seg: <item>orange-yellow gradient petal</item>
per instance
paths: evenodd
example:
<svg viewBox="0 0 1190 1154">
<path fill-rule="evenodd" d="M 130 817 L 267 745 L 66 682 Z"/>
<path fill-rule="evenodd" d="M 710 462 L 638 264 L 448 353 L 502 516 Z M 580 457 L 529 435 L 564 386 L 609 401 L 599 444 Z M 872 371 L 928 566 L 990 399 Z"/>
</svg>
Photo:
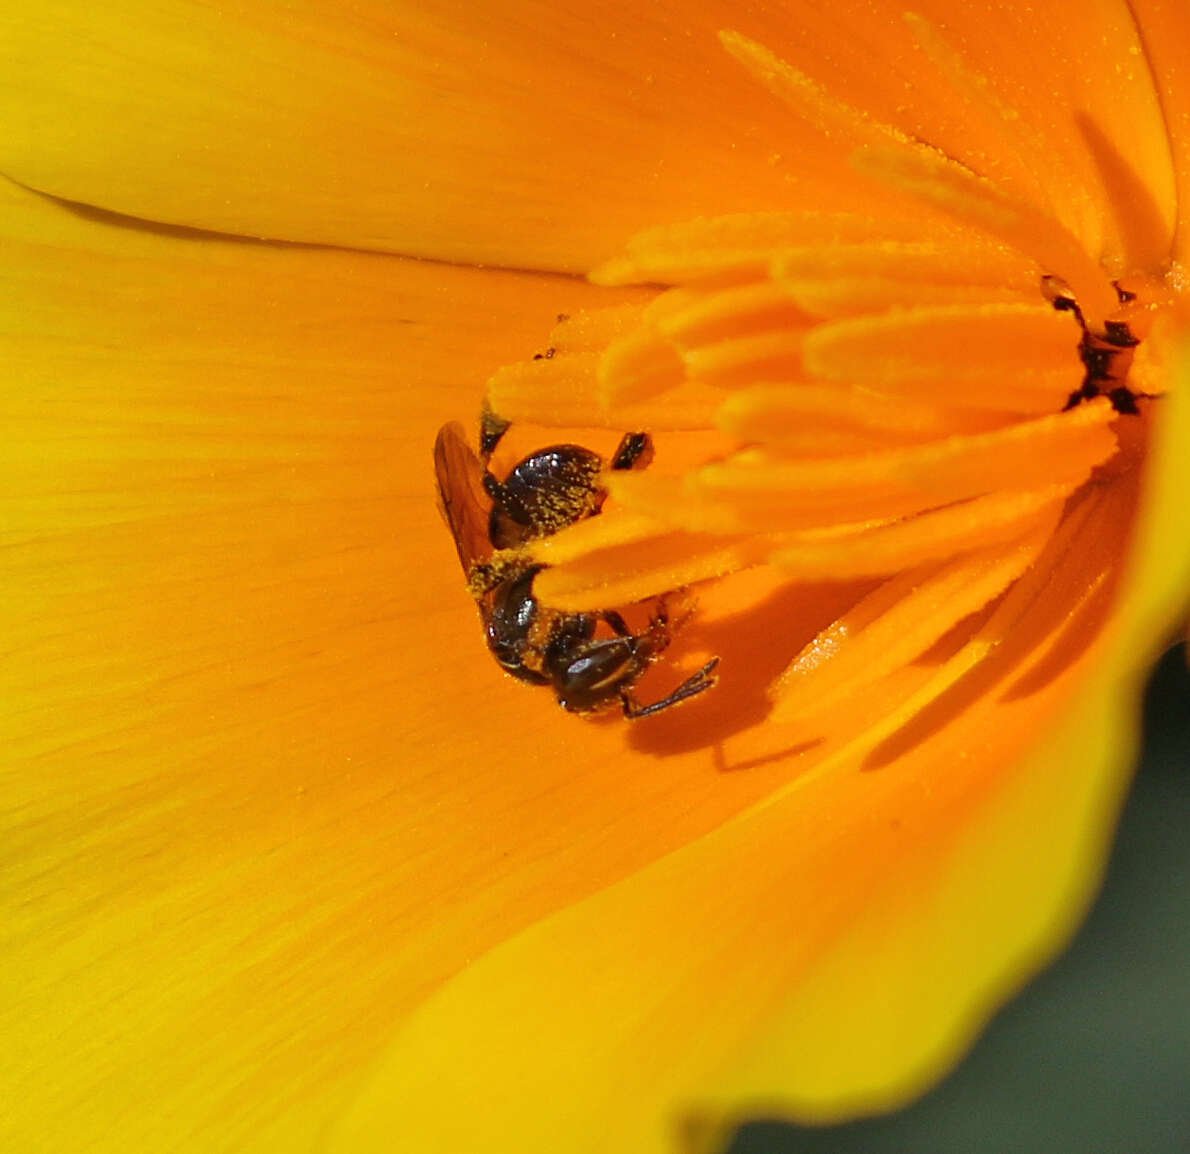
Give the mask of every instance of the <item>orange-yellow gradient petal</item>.
<svg viewBox="0 0 1190 1154">
<path fill-rule="evenodd" d="M 607 293 L 567 279 L 481 272 L 352 253 L 173 237 L 80 216 L 5 184 L 1 217 L 8 289 L 0 329 L 7 380 L 3 401 L 4 684 L 0 695 L 4 750 L 4 1012 L 0 1028 L 5 1150 L 307 1150 L 411 1007 L 446 977 L 519 928 L 613 882 L 709 830 L 774 787 L 780 767 L 724 777 L 708 771 L 708 753 L 626 752 L 618 727 L 581 724 L 494 670 L 434 499 L 429 447 L 443 414 L 472 418 L 475 383 L 490 365 L 524 355 L 560 307 L 573 310 Z"/>
<path fill-rule="evenodd" d="M 1167 45 L 1187 24 L 1164 0 L 1091 0 L 1083 5 L 805 0 L 797 4 L 426 4 L 52 2 L 0 15 L 1 236 L 7 293 L 0 310 L 4 603 L 0 741 L 11 756 L 3 787 L 6 1003 L 0 1023 L 5 1149 L 381 1152 L 711 1151 L 749 1105 L 825 1118 L 899 1103 L 940 1073 L 997 1004 L 1066 936 L 1093 889 L 1132 748 L 1141 678 L 1182 612 L 1190 582 L 1190 385 L 1181 342 L 1147 339 L 1132 361 L 1144 417 L 1125 416 L 1102 395 L 1059 413 L 1092 367 L 1096 326 L 1122 304 L 1111 279 L 1184 256 L 1188 105 Z M 494 376 L 487 398 L 530 439 L 532 421 L 578 426 L 602 450 L 629 417 L 657 433 L 658 467 L 612 477 L 608 513 L 536 547 L 563 557 L 537 590 L 581 602 L 611 585 L 635 597 L 708 576 L 698 615 L 645 683 L 659 694 L 715 654 L 722 659 L 716 691 L 646 724 L 577 720 L 494 670 L 435 500 L 428 448 L 445 419 L 474 420 L 482 379 Z M 1073 313 L 1035 291 L 1038 270 L 1066 281 L 1092 326 L 1080 346 Z M 849 655 L 798 697 L 823 645 L 850 629 Z M 831 276 L 816 268 L 818 215 L 838 223 Z M 564 273 L 591 270 L 607 286 L 670 280 L 678 289 L 595 288 Z M 671 469 L 663 450 L 684 444 L 700 467 Z M 985 275 L 941 272 L 949 251 Z M 806 452 L 802 428 L 820 420 L 827 436 Z M 811 387 L 786 406 L 774 394 L 804 379 Z"/>
</svg>

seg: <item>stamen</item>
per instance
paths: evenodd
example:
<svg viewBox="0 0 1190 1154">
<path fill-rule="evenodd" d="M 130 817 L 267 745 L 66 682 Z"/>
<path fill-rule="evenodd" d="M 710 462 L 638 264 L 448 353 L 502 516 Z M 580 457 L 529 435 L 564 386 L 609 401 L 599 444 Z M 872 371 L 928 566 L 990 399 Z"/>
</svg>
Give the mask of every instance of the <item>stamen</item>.
<svg viewBox="0 0 1190 1154">
<path fill-rule="evenodd" d="M 754 280 L 764 276 L 774 254 L 790 248 L 890 239 L 914 239 L 920 237 L 921 221 L 891 216 L 806 211 L 750 213 L 698 219 L 644 231 L 629 241 L 624 255 L 602 265 L 590 275 L 594 283 L 608 286 L 645 283 L 680 284 L 713 276 Z"/>
<path fill-rule="evenodd" d="M 724 46 L 766 87 L 826 135 L 839 135 L 853 144 L 857 168 L 946 212 L 952 217 L 1000 239 L 1033 258 L 1042 267 L 1064 277 L 1080 297 L 1089 317 L 1098 322 L 1114 305 L 1114 296 L 1101 269 L 1064 225 L 1047 213 L 1009 194 L 952 157 L 828 95 L 822 87 L 760 45 L 732 31 L 719 34 Z"/>
<path fill-rule="evenodd" d="M 590 428 L 705 429 L 711 427 L 724 395 L 719 390 L 696 382 L 684 382 L 662 403 L 647 400 L 641 403 L 623 406 L 610 418 L 604 405 L 596 376 L 601 356 L 595 352 L 571 354 L 513 364 L 497 371 L 488 382 L 487 403 L 506 420 L 569 428 Z"/>
<path fill-rule="evenodd" d="M 730 395 L 717 412 L 715 421 L 722 430 L 736 435 L 741 441 L 763 443 L 771 452 L 803 456 L 819 456 L 869 450 L 894 444 L 923 442 L 963 433 L 987 431 L 1010 424 L 1013 416 L 970 408 L 955 408 L 877 392 L 869 388 L 839 384 L 796 384 L 759 385 Z"/>
<path fill-rule="evenodd" d="M 726 388 L 738 387 L 766 378 L 794 377 L 799 374 L 802 364 L 803 331 L 794 329 L 776 331 L 727 339 L 688 351 L 684 357 L 689 376 Z"/>
<path fill-rule="evenodd" d="M 935 150 L 919 147 L 915 149 L 875 147 L 857 153 L 853 160 L 858 169 L 912 195 L 957 219 L 1001 240 L 1034 259 L 1039 267 L 1063 278 L 1078 298 L 1090 325 L 1098 325 L 1115 309 L 1118 300 L 1108 277 L 1077 240 L 1061 223 L 1033 207 L 1011 199 L 991 182 Z"/>
<path fill-rule="evenodd" d="M 549 568 L 538 577 L 535 588 L 541 599 L 556 607 L 576 611 L 629 603 L 664 594 L 674 589 L 717 578 L 763 563 L 772 544 L 758 534 L 731 537 L 675 532 L 655 536 L 643 544 L 638 542 L 593 552 L 572 563 Z"/>
<path fill-rule="evenodd" d="M 1040 527 L 1051 531 L 1073 486 L 1066 485 L 1022 493 L 996 494 L 929 512 L 904 520 L 865 525 L 839 526 L 796 534 L 755 534 L 732 536 L 672 532 L 664 523 L 622 510 L 582 522 L 532 544 L 526 554 L 532 561 L 551 567 L 539 580 L 538 594 L 559 609 L 585 611 L 660 595 L 672 589 L 763 563 L 774 565 L 803 581 L 834 580 L 879 576 L 1024 537 Z"/>
<path fill-rule="evenodd" d="M 1057 485 L 1030 492 L 994 494 L 872 528 L 838 531 L 830 537 L 805 537 L 796 543 L 778 544 L 768 556 L 769 563 L 804 581 L 888 575 L 910 567 L 941 561 L 963 553 L 1015 540 L 1038 531 L 1051 532 L 1074 485 Z"/>
<path fill-rule="evenodd" d="M 765 369 L 791 371 L 800 365 L 800 328 L 806 319 L 781 288 L 766 280 L 704 294 L 681 289 L 662 295 L 648 315 L 650 322 L 609 346 L 599 367 L 599 384 L 604 405 L 608 409 L 645 400 L 679 384 L 683 379 L 700 379 L 716 385 L 729 384 L 741 374 Z"/>
<path fill-rule="evenodd" d="M 1166 314 L 1151 325 L 1151 330 L 1134 355 L 1129 373 L 1129 381 L 1135 395 L 1152 397 L 1162 395 L 1168 387 L 1170 381 L 1176 378 L 1176 368 L 1181 362 L 1183 345 L 1180 338 L 1185 329 L 1186 318 L 1180 320 L 1172 314 Z"/>
<path fill-rule="evenodd" d="M 1039 302 L 1035 304 L 1010 303 L 903 310 L 820 325 L 805 339 L 805 366 L 818 377 L 838 381 L 862 380 L 879 388 L 958 405 L 975 405 L 1008 411 L 1041 413 L 1056 411 L 1082 377 L 1076 356 L 1077 335 L 1068 319 Z"/>
<path fill-rule="evenodd" d="M 692 349 L 715 341 L 752 334 L 785 330 L 791 327 L 806 325 L 808 318 L 791 301 L 784 287 L 767 279 L 715 292 L 697 294 L 687 306 L 659 316 L 656 322 L 659 329 L 681 348 Z"/>
<path fill-rule="evenodd" d="M 1056 148 L 1054 142 L 997 93 L 988 77 L 973 68 L 933 23 L 917 12 L 909 11 L 902 16 L 940 76 L 944 77 L 964 104 L 965 123 L 979 120 L 999 146 L 976 167 L 1001 183 L 1012 183 L 1023 198 L 1044 206 L 1051 215 L 1074 229 L 1077 235 L 1086 236 L 1086 225 L 1096 220 L 1096 206 L 1086 186 L 1076 178 L 1072 158 Z"/>
<path fill-rule="evenodd" d="M 1118 561 L 1128 520 L 1125 512 L 1135 495 L 1132 484 L 1090 487 L 1074 497 L 1058 527 L 1035 560 L 1007 590 L 1003 598 L 973 628 L 968 638 L 933 672 L 907 691 L 913 679 L 886 677 L 880 689 L 882 719 L 864 739 L 869 744 L 883 736 L 900 732 L 903 741 L 913 741 L 911 722 L 921 720 L 967 677 L 980 670 L 984 684 L 974 692 L 989 693 L 996 680 L 1012 672 L 1028 677 L 1037 674 L 1049 655 L 1049 650 L 1071 620 L 1100 597 L 1118 573 Z M 1092 522 L 1104 531 L 1087 534 Z M 872 689 L 866 689 L 865 700 L 871 699 Z"/>
<path fill-rule="evenodd" d="M 548 338 L 548 345 L 555 348 L 558 353 L 568 353 L 602 351 L 611 342 L 631 331 L 640 323 L 646 311 L 645 305 L 626 304 L 619 306 L 579 311 L 572 315 L 560 315 Z"/>
<path fill-rule="evenodd" d="M 724 31 L 719 34 L 720 41 L 729 53 L 739 61 L 756 80 L 827 137 L 841 137 L 853 146 L 893 142 L 906 145 L 914 143 L 909 136 L 892 126 L 876 120 L 865 112 L 829 95 L 824 88 L 803 72 L 793 67 L 765 47 L 734 31 Z"/>
<path fill-rule="evenodd" d="M 647 473 L 608 476 L 608 489 L 629 508 L 692 530 L 715 532 L 779 531 L 904 516 L 999 490 L 1011 491 L 1085 482 L 1094 467 L 1109 458 L 1117 447 L 1111 424 L 1117 416 L 1105 401 L 1094 401 L 1070 413 L 1019 422 L 1004 429 L 860 455 L 794 461 L 759 450 L 745 450 L 724 461 L 691 472 L 681 482 Z"/>
<path fill-rule="evenodd" d="M 772 260 L 771 275 L 801 308 L 818 317 L 839 317 L 884 311 L 896 306 L 906 307 L 964 303 L 1023 302 L 1036 299 L 1036 274 L 1032 263 L 1012 250 L 990 244 L 886 241 L 848 245 L 810 246 L 781 253 Z"/>
<path fill-rule="evenodd" d="M 600 405 L 605 412 L 649 399 L 682 383 L 685 378 L 685 366 L 677 349 L 657 331 L 649 326 L 642 326 L 611 344 L 598 362 L 597 375 Z"/>
<path fill-rule="evenodd" d="M 667 533 L 670 529 L 663 522 L 620 508 L 602 515 L 579 521 L 551 535 L 539 538 L 531 542 L 524 552 L 528 558 L 543 565 L 560 566 L 583 558 L 596 550 L 635 545 Z"/>
<path fill-rule="evenodd" d="M 813 724 L 841 701 L 852 699 L 867 686 L 888 677 L 917 658 L 963 618 L 981 609 L 1019 577 L 1037 558 L 1046 544 L 1047 531 L 1039 529 L 1014 549 L 994 548 L 956 559 L 942 565 L 907 570 L 879 587 L 809 644 L 772 687 L 773 719 L 785 723 Z"/>
</svg>

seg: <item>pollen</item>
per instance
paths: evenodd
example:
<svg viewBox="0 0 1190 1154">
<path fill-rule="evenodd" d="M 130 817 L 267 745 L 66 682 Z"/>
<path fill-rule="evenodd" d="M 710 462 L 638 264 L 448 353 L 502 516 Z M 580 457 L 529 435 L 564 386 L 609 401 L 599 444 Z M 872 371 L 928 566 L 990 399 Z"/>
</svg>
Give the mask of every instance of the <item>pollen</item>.
<svg viewBox="0 0 1190 1154">
<path fill-rule="evenodd" d="M 1049 189 L 1027 165 L 985 164 L 952 154 L 844 103 L 764 48 L 732 33 L 723 46 L 777 98 L 849 150 L 856 177 L 873 188 L 871 213 L 813 211 L 746 213 L 674 223 L 639 234 L 591 275 L 599 284 L 661 286 L 647 303 L 570 316 L 548 336 L 555 355 L 502 369 L 490 382 L 487 402 L 505 417 L 564 429 L 577 439 L 596 429 L 649 430 L 658 444 L 652 468 L 604 475 L 608 499 L 601 514 L 531 543 L 540 599 L 565 611 L 608 609 L 690 588 L 695 595 L 744 570 L 764 570 L 777 585 L 851 589 L 851 606 L 823 620 L 769 686 L 770 718 L 812 739 L 835 711 L 879 701 L 891 725 L 904 725 L 1004 643 L 1009 625 L 1048 604 L 1052 631 L 1088 597 L 1103 595 L 1125 543 L 1131 472 L 1163 386 L 1161 326 L 1177 296 L 1177 269 L 1126 269 L 1079 224 L 1099 190 Z M 912 18 L 926 56 L 1006 157 L 1019 158 L 1042 146 L 1036 127 L 971 71 L 937 31 Z M 1078 537 L 1094 512 L 1111 507 L 1118 533 Z M 1065 583 L 1065 559 L 1081 548 L 1083 585 Z M 929 652 L 936 657 L 930 676 L 896 677 Z"/>
</svg>

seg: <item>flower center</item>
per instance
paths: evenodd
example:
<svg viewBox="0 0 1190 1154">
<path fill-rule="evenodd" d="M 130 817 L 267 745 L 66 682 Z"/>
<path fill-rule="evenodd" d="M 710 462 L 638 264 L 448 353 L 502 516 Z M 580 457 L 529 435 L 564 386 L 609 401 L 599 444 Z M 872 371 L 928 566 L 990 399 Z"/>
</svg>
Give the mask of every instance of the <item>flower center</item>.
<svg viewBox="0 0 1190 1154">
<path fill-rule="evenodd" d="M 543 354 L 498 372 L 489 383 L 486 404 L 508 421 L 563 429 L 582 444 L 600 429 L 650 431 L 657 445 L 650 468 L 606 473 L 605 509 L 526 546 L 540 600 L 566 613 L 613 609 L 758 567 L 791 584 L 850 583 L 859 599 L 807 641 L 772 688 L 773 718 L 804 722 L 881 682 L 969 623 L 955 677 L 995 646 L 1026 600 L 1053 583 L 1086 520 L 1119 503 L 1113 531 L 1097 535 L 1088 587 L 1102 591 L 1123 548 L 1128 496 L 1115 482 L 1143 450 L 1148 402 L 1162 391 L 1161 346 L 1148 340 L 1173 300 L 1172 275 L 1111 277 L 1049 210 L 1017 199 L 959 162 L 839 104 L 758 45 L 725 33 L 724 46 L 776 94 L 835 133 L 856 135 L 855 167 L 911 201 L 911 211 L 829 212 L 749 213 L 680 223 L 642 233 L 592 277 L 602 285 L 668 285 L 648 301 L 560 318 Z M 886 704 L 893 716 L 905 704 L 893 692 Z"/>
</svg>

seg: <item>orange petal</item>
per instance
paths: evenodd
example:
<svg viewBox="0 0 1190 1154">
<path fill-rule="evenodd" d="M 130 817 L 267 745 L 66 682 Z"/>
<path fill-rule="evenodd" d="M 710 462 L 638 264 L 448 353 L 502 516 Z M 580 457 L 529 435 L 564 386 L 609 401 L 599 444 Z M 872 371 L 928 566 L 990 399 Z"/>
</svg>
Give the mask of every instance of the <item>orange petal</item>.
<svg viewBox="0 0 1190 1154">
<path fill-rule="evenodd" d="M 1145 56 L 1154 75 L 1171 152 L 1177 190 L 1176 201 L 1181 207 L 1190 203 L 1190 88 L 1185 81 L 1185 59 L 1182 49 L 1190 40 L 1190 9 L 1177 0 L 1130 0 L 1129 6 L 1134 14 Z M 1184 262 L 1190 253 L 1190 224 L 1183 210 L 1178 216 L 1173 248 L 1174 256 Z"/>
<path fill-rule="evenodd" d="M 635 2 L 560 6 L 544 16 L 532 0 L 433 8 L 407 2 L 360 13 L 334 5 L 240 2 L 213 7 L 175 0 L 147 9 L 128 0 L 99 9 L 78 0 L 0 16 L 0 117 L 6 126 L 0 169 L 29 186 L 133 216 L 239 234 L 363 247 L 492 265 L 583 271 L 611 255 L 644 224 L 742 209 L 771 210 L 818 198 L 834 182 L 837 200 L 855 202 L 843 164 L 806 166 L 805 156 L 818 146 L 810 129 L 790 132 L 784 112 L 726 56 L 715 35 L 737 11 L 724 0 L 694 8 L 671 0 L 643 11 Z M 779 40 L 789 14 L 757 13 L 755 33 Z"/>
<path fill-rule="evenodd" d="M 1135 18 L 1123 0 L 1096 0 L 1092 7 L 982 2 L 957 5 L 950 0 L 917 0 L 908 19 L 902 5 L 815 2 L 778 38 L 740 29 L 803 77 L 803 95 L 816 87 L 836 109 L 842 106 L 890 127 L 903 138 L 925 142 L 965 168 L 994 180 L 1017 202 L 1051 207 L 1076 241 L 1096 259 L 1105 258 L 1116 273 L 1163 258 L 1176 220 L 1173 173 L 1163 117 Z M 1158 230 L 1138 235 L 1133 227 L 1138 187 L 1157 209 L 1152 219 Z M 1130 199 L 1120 200 L 1122 173 L 1136 181 Z M 1107 158 L 1094 139 L 1111 141 L 1116 156 Z M 803 114 L 815 115 L 814 102 L 803 99 Z"/>
</svg>

